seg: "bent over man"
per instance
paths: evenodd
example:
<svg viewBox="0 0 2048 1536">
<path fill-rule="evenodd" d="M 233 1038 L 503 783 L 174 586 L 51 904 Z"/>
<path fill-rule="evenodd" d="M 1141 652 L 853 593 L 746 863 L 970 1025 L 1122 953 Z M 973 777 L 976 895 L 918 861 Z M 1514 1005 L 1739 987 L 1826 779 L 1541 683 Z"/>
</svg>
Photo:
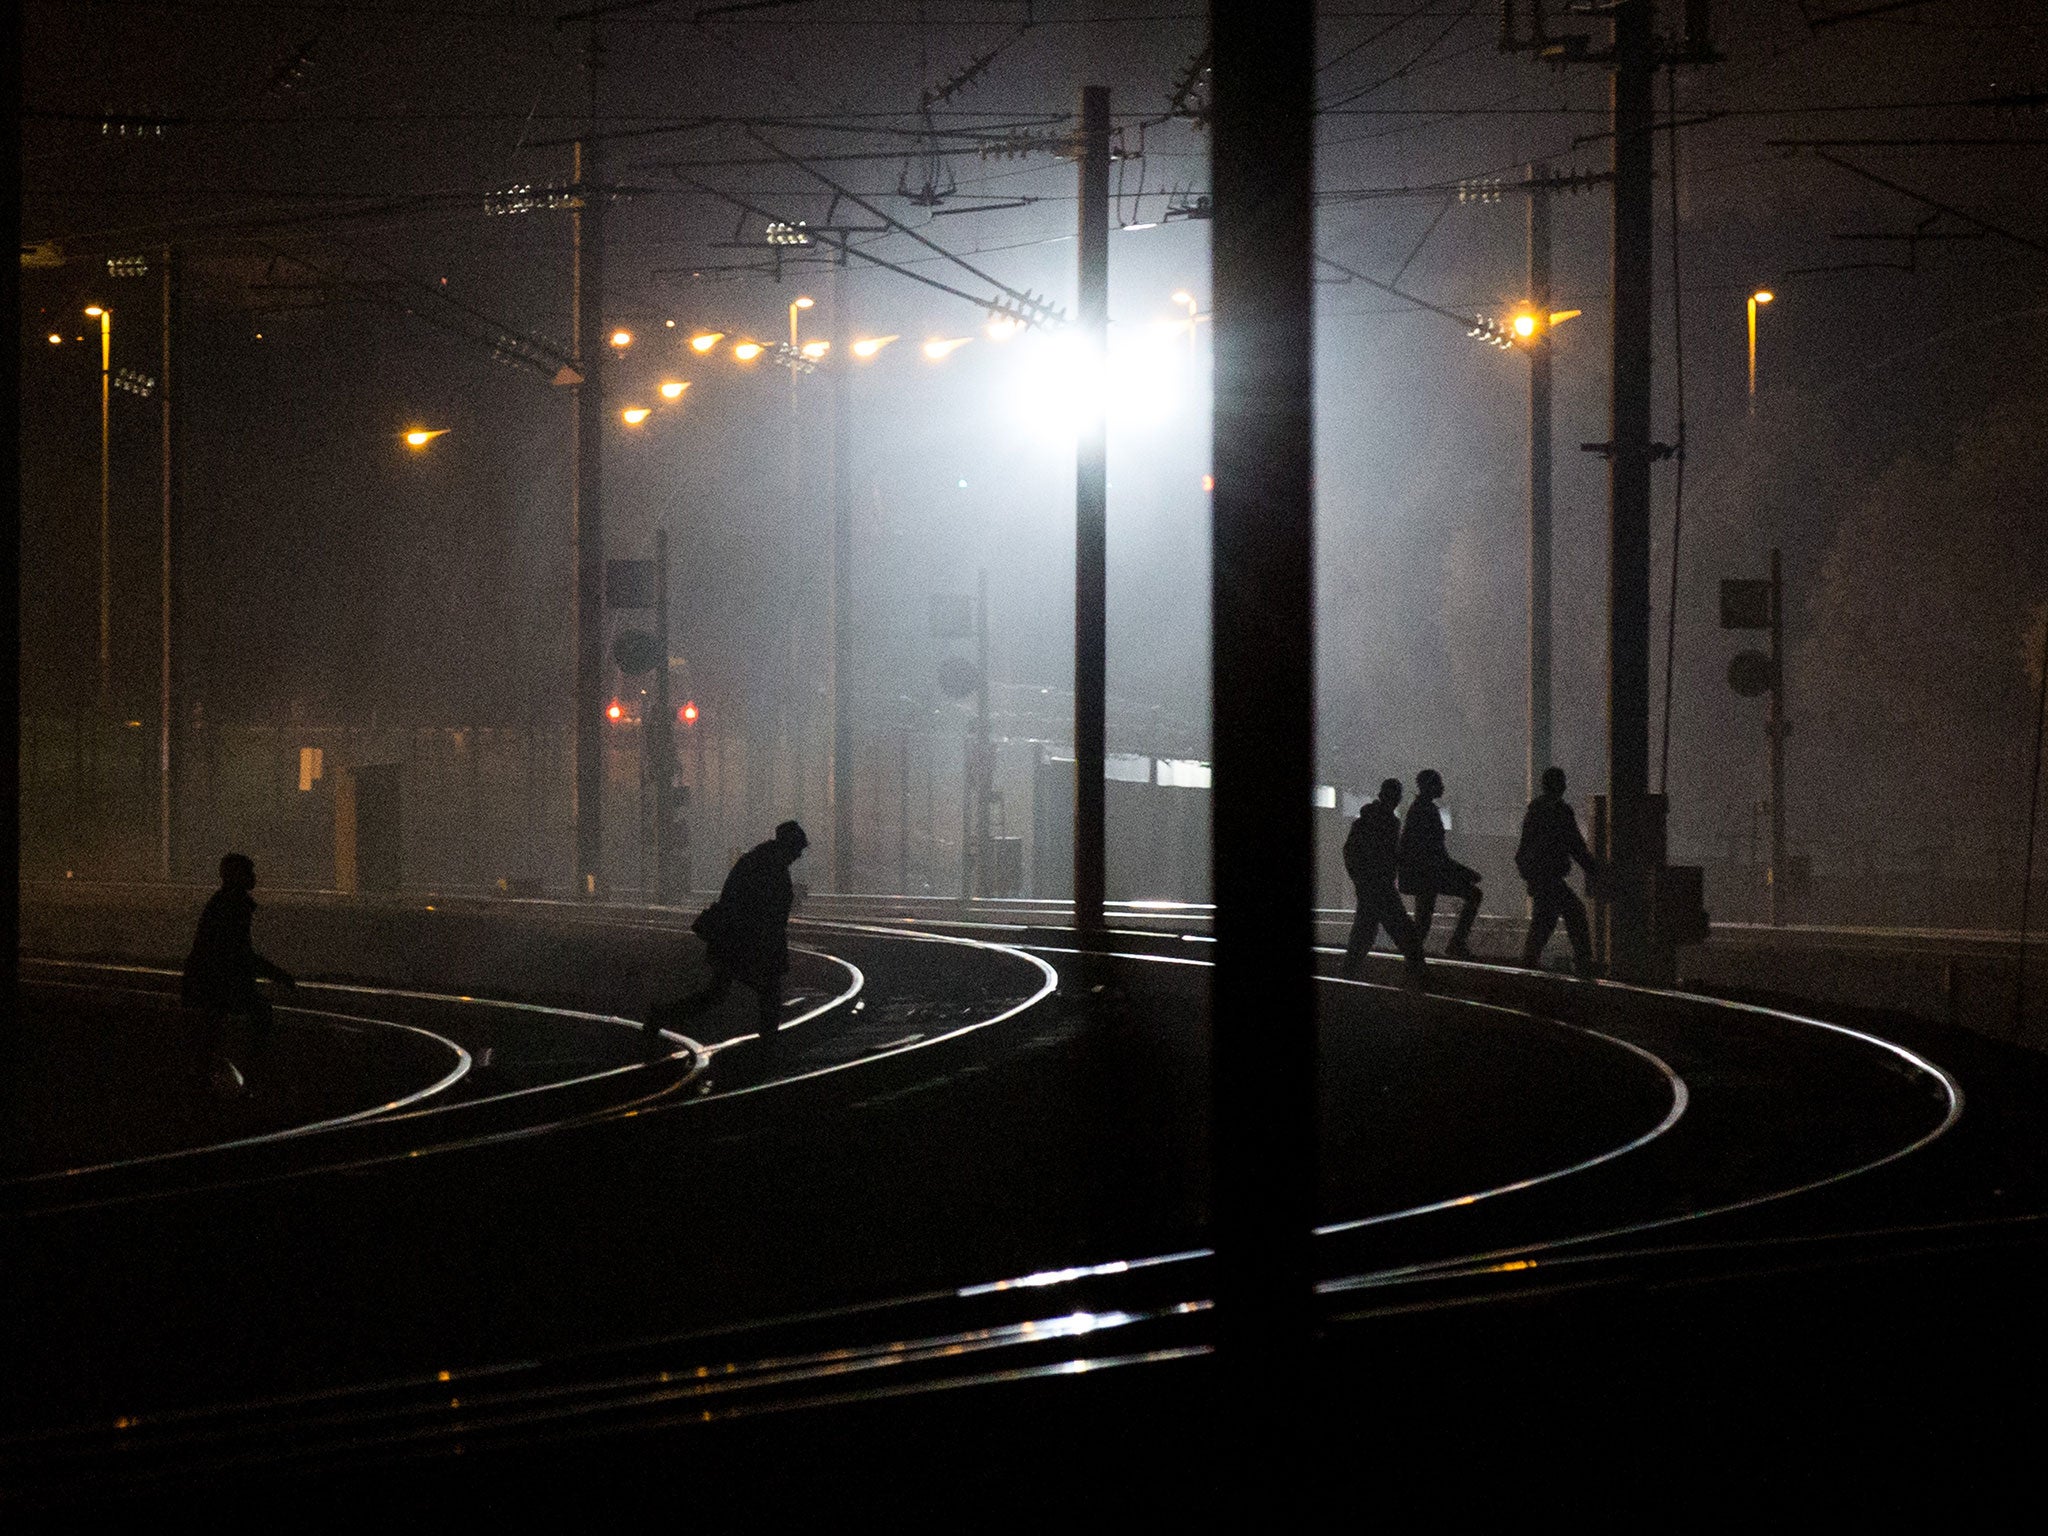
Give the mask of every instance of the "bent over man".
<svg viewBox="0 0 2048 1536">
<path fill-rule="evenodd" d="M 660 1029 L 666 1025 L 678 1025 L 720 1003 L 736 979 L 756 993 L 758 1027 L 763 1045 L 773 1048 L 781 1018 L 783 978 L 788 970 L 787 924 L 795 896 L 790 870 L 809 843 L 802 826 L 792 819 L 778 825 L 774 838 L 753 847 L 734 864 L 716 901 L 697 918 L 692 929 L 705 942 L 712 980 L 698 992 L 651 1010 L 646 1026 L 648 1052 L 662 1052 Z"/>
<path fill-rule="evenodd" d="M 202 1017 L 202 1050 L 211 1065 L 218 1062 L 229 1017 L 241 1017 L 252 1026 L 258 1047 L 267 1044 L 272 1024 L 272 1008 L 256 987 L 260 977 L 290 988 L 296 985 L 293 976 L 254 950 L 252 934 L 256 877 L 253 862 L 246 854 L 228 853 L 219 862 L 221 886 L 205 903 L 185 965 L 181 985 L 181 1002 Z M 239 1072 L 231 1069 L 234 1084 L 240 1084 Z"/>
</svg>

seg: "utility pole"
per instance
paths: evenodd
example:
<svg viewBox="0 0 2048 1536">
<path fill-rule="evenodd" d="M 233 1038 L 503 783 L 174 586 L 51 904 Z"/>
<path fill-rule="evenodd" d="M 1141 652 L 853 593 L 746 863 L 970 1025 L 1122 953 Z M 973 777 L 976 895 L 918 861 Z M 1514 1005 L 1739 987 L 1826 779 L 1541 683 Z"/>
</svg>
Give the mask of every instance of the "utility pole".
<svg viewBox="0 0 2048 1536">
<path fill-rule="evenodd" d="M 573 821 L 575 826 L 575 884 L 578 897 L 595 900 L 603 894 L 603 796 L 605 772 L 603 595 L 604 545 L 600 471 L 604 424 L 604 197 L 601 141 L 595 134 L 600 60 L 597 21 L 592 19 L 587 58 L 593 135 L 576 146 L 574 176 L 580 193 L 573 216 L 574 258 L 572 312 L 575 358 L 573 459 L 575 466 L 572 519 L 575 548 L 574 632 L 575 640 Z"/>
<path fill-rule="evenodd" d="M 1608 664 L 1608 898 L 1603 908 L 1601 945 L 1617 978 L 1656 981 L 1669 962 L 1669 947 L 1660 948 L 1655 933 L 1656 892 L 1664 858 L 1665 799 L 1649 794 L 1650 464 L 1672 451 L 1651 441 L 1654 83 L 1658 68 L 1714 61 L 1708 0 L 1685 0 L 1683 38 L 1674 49 L 1659 52 L 1654 0 L 1628 0 L 1604 10 L 1612 25 L 1611 48 L 1597 52 L 1586 35 L 1549 35 L 1542 4 L 1530 5 L 1525 33 L 1519 0 L 1502 0 L 1500 36 L 1503 50 L 1532 53 L 1554 64 L 1605 64 L 1611 76 L 1612 306 L 1609 440 L 1584 446 L 1607 456 L 1609 480 Z"/>
<path fill-rule="evenodd" d="M 1078 942 L 1086 952 L 1103 938 L 1106 889 L 1106 387 L 1090 390 L 1077 441 L 1074 708 L 1076 775 L 1073 888 Z M 1078 319 L 1083 353 L 1097 381 L 1106 384 L 1108 309 L 1108 239 L 1110 148 L 1110 93 L 1106 87 L 1086 86 L 1081 94 Z"/>
<path fill-rule="evenodd" d="M 991 850 L 989 814 L 993 772 L 990 732 L 990 714 L 988 574 L 985 568 L 977 572 L 976 607 L 976 639 L 977 709 L 973 783 L 974 799 L 974 851 L 975 895 L 990 895 L 989 855 Z"/>
<path fill-rule="evenodd" d="M 1533 800 L 1539 792 L 1541 774 L 1552 764 L 1552 363 L 1549 316 L 1552 307 L 1550 205 L 1546 166 L 1534 163 L 1528 167 L 1527 222 L 1528 301 L 1539 322 L 1527 350 L 1529 359 L 1528 676 L 1527 796 Z"/>
<path fill-rule="evenodd" d="M 670 900 L 670 870 L 673 848 L 673 782 L 675 773 L 674 730 L 675 721 L 670 683 L 670 659 L 668 538 L 665 528 L 655 531 L 655 625 L 660 657 L 656 669 L 655 725 L 650 745 L 657 771 L 655 777 L 655 896 L 658 904 Z"/>
<path fill-rule="evenodd" d="M 174 839 L 174 740 L 177 680 L 174 674 L 174 641 L 178 608 L 175 574 L 176 549 L 181 523 L 181 496 L 179 427 L 182 420 L 180 382 L 173 376 L 173 342 L 175 320 L 182 295 L 173 247 L 167 242 L 163 251 L 160 379 L 161 455 L 160 682 L 158 758 L 159 878 L 168 883 L 176 869 Z"/>
<path fill-rule="evenodd" d="M 1312 0 L 1211 0 L 1214 356 L 1212 586 L 1214 965 L 1211 979 L 1213 1194 L 1218 1350 L 1246 1466 L 1258 1468 L 1256 1497 L 1288 1484 L 1290 1459 L 1298 1458 L 1313 1304 L 1311 1244 L 1316 1192 L 1316 1001 L 1313 989 L 1314 834 L 1313 217 L 1315 10 Z"/>
<path fill-rule="evenodd" d="M 834 334 L 830 351 L 832 434 L 832 499 L 833 511 L 831 608 L 833 640 L 831 679 L 833 738 L 829 791 L 832 814 L 832 888 L 841 895 L 852 891 L 855 867 L 852 738 L 848 683 L 851 667 L 851 567 L 852 563 L 851 418 L 852 330 L 847 312 L 846 281 L 847 256 L 843 242 L 833 274 L 832 305 Z"/>
<path fill-rule="evenodd" d="M 1613 11 L 1612 104 L 1612 310 L 1609 470 L 1610 536 L 1608 584 L 1608 767 L 1611 869 L 1607 953 L 1617 979 L 1650 979 L 1655 969 L 1651 929 L 1652 880 L 1662 839 L 1651 820 L 1662 812 L 1649 798 L 1650 486 L 1651 451 L 1654 81 L 1657 64 L 1654 0 L 1628 0 Z"/>
<path fill-rule="evenodd" d="M 1780 550 L 1774 547 L 1770 554 L 1769 686 L 1766 727 L 1769 751 L 1770 861 L 1767 882 L 1769 925 L 1782 926 L 1788 907 L 1782 890 L 1787 876 L 1784 804 L 1784 743 L 1791 729 L 1786 709 L 1783 669 L 1783 594 Z"/>
<path fill-rule="evenodd" d="M 99 580 L 98 691 L 102 732 L 110 709 L 111 632 L 110 465 L 111 306 L 94 305 L 99 322 L 102 365 L 100 375 Z"/>
</svg>

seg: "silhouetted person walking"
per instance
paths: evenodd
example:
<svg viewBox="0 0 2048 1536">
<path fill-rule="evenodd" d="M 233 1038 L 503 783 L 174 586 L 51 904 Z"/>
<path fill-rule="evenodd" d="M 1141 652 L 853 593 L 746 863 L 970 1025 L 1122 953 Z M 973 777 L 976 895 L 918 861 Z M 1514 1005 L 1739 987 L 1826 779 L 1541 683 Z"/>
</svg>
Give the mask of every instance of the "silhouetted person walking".
<svg viewBox="0 0 2048 1536">
<path fill-rule="evenodd" d="M 711 971 L 710 982 L 697 992 L 651 1009 L 646 1025 L 648 1053 L 657 1055 L 664 1050 L 658 1030 L 665 1026 L 678 1026 L 721 1002 L 736 979 L 756 993 L 758 1030 L 765 1050 L 774 1049 L 781 1016 L 783 979 L 788 969 L 787 921 L 795 898 L 790 869 L 809 843 L 801 824 L 792 820 L 779 824 L 774 838 L 751 849 L 734 864 L 716 901 L 697 918 L 692 929 L 705 943 Z"/>
<path fill-rule="evenodd" d="M 1414 918 L 1420 941 L 1426 944 L 1439 895 L 1461 898 L 1463 906 L 1445 953 L 1452 958 L 1471 959 L 1468 940 L 1483 899 L 1478 872 L 1448 856 L 1445 829 L 1437 802 L 1445 786 L 1439 772 L 1427 768 L 1416 775 L 1416 797 L 1403 821 L 1398 848 L 1398 884 L 1400 892 L 1417 897 Z"/>
<path fill-rule="evenodd" d="M 240 853 L 228 853 L 219 863 L 221 886 L 204 905 L 183 972 L 180 1001 L 201 1016 L 201 1047 L 210 1071 L 218 1071 L 228 1019 L 238 1017 L 248 1022 L 258 1048 L 268 1044 L 273 1020 L 271 1005 L 256 987 L 259 976 L 291 989 L 295 978 L 253 949 L 252 928 L 256 877 L 252 859 Z M 233 1072 L 233 1086 L 239 1086 L 239 1072 Z"/>
<path fill-rule="evenodd" d="M 1378 797 L 1363 804 L 1344 845 L 1344 862 L 1357 894 L 1357 907 L 1343 963 L 1343 975 L 1357 978 L 1382 926 L 1395 946 L 1406 958 L 1411 977 L 1420 977 L 1425 965 L 1422 938 L 1401 901 L 1396 888 L 1400 827 L 1395 812 L 1404 792 L 1400 780 L 1389 778 L 1381 784 Z"/>
<path fill-rule="evenodd" d="M 1561 769 L 1551 766 L 1541 775 L 1542 793 L 1526 808 L 1515 862 L 1532 899 L 1532 915 L 1522 955 L 1523 966 L 1537 969 L 1543 949 L 1562 915 L 1580 976 L 1594 975 L 1589 925 L 1585 906 L 1566 882 L 1574 862 L 1584 870 L 1589 882 L 1597 877 L 1597 865 L 1586 846 L 1571 806 L 1564 799 L 1567 778 Z"/>
</svg>

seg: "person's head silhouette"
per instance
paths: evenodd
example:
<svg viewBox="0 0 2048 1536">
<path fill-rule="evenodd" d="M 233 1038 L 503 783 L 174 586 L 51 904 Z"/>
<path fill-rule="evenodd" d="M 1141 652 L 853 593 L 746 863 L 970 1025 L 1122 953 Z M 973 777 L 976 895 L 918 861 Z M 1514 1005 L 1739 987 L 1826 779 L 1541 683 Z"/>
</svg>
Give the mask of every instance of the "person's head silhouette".
<svg viewBox="0 0 2048 1536">
<path fill-rule="evenodd" d="M 788 820 L 778 825 L 775 834 L 775 840 L 782 848 L 786 856 L 792 863 L 802 856 L 808 845 L 808 838 L 800 823 L 794 820 Z"/>
<path fill-rule="evenodd" d="M 253 860 L 245 854 L 231 852 L 223 856 L 219 864 L 220 879 L 224 887 L 244 891 L 254 890 L 256 878 Z"/>
<path fill-rule="evenodd" d="M 1417 795 L 1419 799 L 1433 800 L 1442 794 L 1444 782 L 1439 772 L 1433 769 L 1424 769 L 1417 774 L 1416 781 Z"/>
<path fill-rule="evenodd" d="M 1554 796 L 1563 796 L 1567 783 L 1565 772 L 1560 768 L 1553 766 L 1546 769 L 1541 776 L 1541 786 L 1544 793 Z"/>
<path fill-rule="evenodd" d="M 1379 789 L 1377 799 L 1390 810 L 1399 805 L 1405 791 L 1399 778 L 1388 778 L 1383 781 Z"/>
</svg>

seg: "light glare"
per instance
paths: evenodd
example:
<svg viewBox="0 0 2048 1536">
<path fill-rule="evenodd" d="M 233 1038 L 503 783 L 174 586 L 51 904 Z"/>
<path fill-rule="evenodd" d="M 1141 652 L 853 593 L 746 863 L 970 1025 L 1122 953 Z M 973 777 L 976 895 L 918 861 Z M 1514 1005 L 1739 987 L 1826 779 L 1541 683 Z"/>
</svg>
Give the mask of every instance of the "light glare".
<svg viewBox="0 0 2048 1536">
<path fill-rule="evenodd" d="M 679 399 L 690 385 L 685 381 L 676 381 L 672 380 L 661 383 L 660 392 L 665 399 L 672 401 Z"/>
<path fill-rule="evenodd" d="M 692 349 L 700 354 L 708 354 L 724 336 L 724 332 L 717 331 L 696 334 L 690 340 L 689 344 Z"/>
<path fill-rule="evenodd" d="M 636 426 L 645 422 L 651 413 L 650 408 L 642 406 L 629 406 L 622 410 L 622 417 L 626 424 Z"/>
<path fill-rule="evenodd" d="M 742 341 L 734 346 L 733 351 L 735 357 L 741 362 L 750 362 L 758 358 L 764 350 L 761 344 L 751 341 Z"/>
<path fill-rule="evenodd" d="M 814 361 L 823 357 L 829 350 L 830 342 L 822 340 L 816 340 L 805 343 L 800 349 L 801 355 Z"/>
<path fill-rule="evenodd" d="M 863 360 L 872 359 L 884 348 L 895 340 L 900 338 L 897 334 L 859 339 L 852 344 L 851 350 L 855 356 Z"/>
<path fill-rule="evenodd" d="M 1091 355 L 1082 338 L 1072 333 L 1033 333 L 1018 340 L 1010 407 L 1011 417 L 1039 436 L 1072 440 L 1095 413 L 1106 413 L 1111 431 L 1120 435 L 1160 428 L 1186 404 L 1192 387 L 1186 349 L 1178 330 L 1147 327 L 1113 331 L 1106 359 Z"/>
<path fill-rule="evenodd" d="M 1767 289 L 1760 289 L 1753 294 L 1753 301 L 1760 305 L 1771 304 L 1775 296 L 1773 292 Z"/>
<path fill-rule="evenodd" d="M 932 361 L 941 361 L 973 339 L 968 337 L 957 338 L 933 338 L 923 344 L 922 351 L 926 359 Z"/>
<path fill-rule="evenodd" d="M 610 338 L 610 343 L 613 347 L 622 349 L 630 346 L 634 338 L 630 331 L 624 329 L 614 330 Z"/>
</svg>

